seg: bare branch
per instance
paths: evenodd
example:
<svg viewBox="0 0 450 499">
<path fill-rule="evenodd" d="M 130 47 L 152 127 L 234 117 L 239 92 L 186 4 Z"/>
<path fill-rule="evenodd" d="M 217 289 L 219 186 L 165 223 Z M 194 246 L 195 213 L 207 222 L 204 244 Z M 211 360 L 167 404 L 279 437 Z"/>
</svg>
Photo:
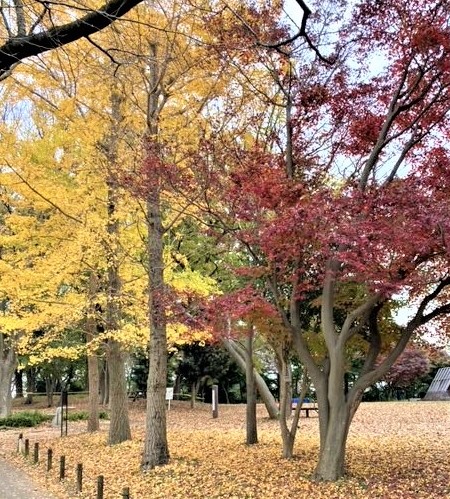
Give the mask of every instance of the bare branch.
<svg viewBox="0 0 450 499">
<path fill-rule="evenodd" d="M 74 21 L 60 26 L 56 26 L 46 31 L 36 33 L 25 36 L 11 38 L 4 44 L 0 48 L 0 77 L 11 69 L 13 65 L 26 58 L 37 55 L 62 46 L 97 32 L 105 28 L 111 24 L 141 2 L 143 0 L 110 0 L 97 10 L 93 11 Z"/>
</svg>

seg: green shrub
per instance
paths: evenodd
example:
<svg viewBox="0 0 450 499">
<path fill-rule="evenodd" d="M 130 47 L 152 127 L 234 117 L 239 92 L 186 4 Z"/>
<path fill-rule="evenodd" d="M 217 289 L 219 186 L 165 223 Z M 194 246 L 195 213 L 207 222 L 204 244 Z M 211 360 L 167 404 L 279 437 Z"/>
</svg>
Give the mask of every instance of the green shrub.
<svg viewBox="0 0 450 499">
<path fill-rule="evenodd" d="M 44 422 L 52 419 L 52 416 L 35 411 L 33 412 L 29 411 L 20 412 L 14 413 L 10 416 L 6 418 L 0 418 L 0 428 L 25 427 L 33 427 L 38 425 Z"/>
<path fill-rule="evenodd" d="M 69 411 L 68 416 L 68 421 L 81 421 L 88 420 L 90 414 L 86 411 L 72 411 L 74 412 Z M 99 418 L 102 419 L 109 419 L 108 415 L 105 411 L 101 411 L 99 414 Z"/>
</svg>

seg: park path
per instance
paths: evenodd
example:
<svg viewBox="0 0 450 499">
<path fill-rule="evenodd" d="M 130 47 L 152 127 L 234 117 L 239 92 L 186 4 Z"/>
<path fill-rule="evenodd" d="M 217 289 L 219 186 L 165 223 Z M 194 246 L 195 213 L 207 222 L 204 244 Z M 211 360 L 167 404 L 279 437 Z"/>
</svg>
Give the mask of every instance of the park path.
<svg viewBox="0 0 450 499">
<path fill-rule="evenodd" d="M 55 499 L 55 496 L 44 490 L 39 486 L 32 482 L 31 478 L 28 475 L 14 467 L 3 459 L 0 459 L 0 499 Z"/>
</svg>

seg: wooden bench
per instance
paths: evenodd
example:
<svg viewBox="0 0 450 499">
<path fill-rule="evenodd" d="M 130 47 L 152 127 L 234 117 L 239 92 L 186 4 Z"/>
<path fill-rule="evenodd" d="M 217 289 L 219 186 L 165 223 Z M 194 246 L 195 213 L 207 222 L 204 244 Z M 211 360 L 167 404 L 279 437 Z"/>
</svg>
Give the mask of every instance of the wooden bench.
<svg viewBox="0 0 450 499">
<path fill-rule="evenodd" d="M 302 407 L 301 405 L 300 411 L 304 411 L 307 418 L 309 418 L 310 412 L 316 412 L 318 415 L 318 407 L 316 402 L 303 402 Z M 299 399 L 294 399 L 292 402 L 292 409 L 294 410 L 297 408 L 298 400 Z"/>
</svg>

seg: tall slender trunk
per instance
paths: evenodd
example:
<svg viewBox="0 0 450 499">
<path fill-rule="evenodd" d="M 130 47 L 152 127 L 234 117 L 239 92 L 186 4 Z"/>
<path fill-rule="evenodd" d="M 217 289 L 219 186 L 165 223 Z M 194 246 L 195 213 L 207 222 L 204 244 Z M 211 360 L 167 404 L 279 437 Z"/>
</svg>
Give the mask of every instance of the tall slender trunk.
<svg viewBox="0 0 450 499">
<path fill-rule="evenodd" d="M 26 369 L 26 387 L 27 395 L 25 400 L 25 404 L 30 405 L 32 404 L 33 400 L 33 395 L 36 391 L 36 368 L 30 367 Z"/>
<path fill-rule="evenodd" d="M 56 389 L 57 380 L 53 374 L 47 374 L 45 377 L 46 392 L 47 400 L 47 407 L 51 407 L 53 406 L 53 402 L 55 387 Z"/>
<path fill-rule="evenodd" d="M 7 417 L 11 414 L 12 408 L 12 393 L 11 388 L 15 370 L 17 366 L 17 357 L 13 346 L 3 333 L 0 333 L 0 417 Z"/>
<path fill-rule="evenodd" d="M 147 203 L 148 252 L 149 260 L 148 274 L 149 282 L 149 295 L 148 299 L 150 331 L 149 336 L 149 370 L 147 388 L 147 406 L 146 431 L 142 464 L 142 469 L 151 469 L 158 465 L 163 465 L 169 462 L 169 454 L 167 434 L 165 392 L 167 385 L 167 342 L 166 323 L 164 269 L 163 252 L 164 245 L 163 241 L 164 231 L 162 221 L 160 191 L 160 176 L 157 165 L 150 173 L 150 179 L 148 188 Z M 158 116 L 159 110 L 158 101 L 160 94 L 156 44 L 152 44 L 149 62 L 150 78 L 150 91 L 148 97 L 147 121 L 149 144 L 149 154 L 154 155 L 155 162 L 161 161 L 158 143 Z"/>
<path fill-rule="evenodd" d="M 99 363 L 100 375 L 100 401 L 101 405 L 105 406 L 109 405 L 109 378 L 108 371 L 109 373 L 107 358 L 102 358 Z"/>
<path fill-rule="evenodd" d="M 270 419 L 278 419 L 279 415 L 279 409 L 274 397 L 273 396 L 264 380 L 258 372 L 254 368 L 254 375 L 256 387 L 259 394 L 264 403 Z M 243 351 L 234 341 L 225 338 L 221 341 L 233 359 L 245 374 L 245 360 Z"/>
<path fill-rule="evenodd" d="M 95 351 L 93 351 L 91 344 L 97 332 L 96 303 L 96 296 L 98 289 L 97 275 L 91 270 L 89 277 L 89 297 L 88 310 L 86 322 L 86 336 L 87 352 L 88 378 L 89 400 L 89 415 L 87 425 L 87 432 L 93 432 L 98 431 L 100 427 L 99 422 L 99 370 L 98 359 Z"/>
<path fill-rule="evenodd" d="M 194 409 L 196 404 L 196 399 L 198 391 L 199 385 L 199 380 L 196 380 L 191 383 L 191 400 L 190 405 L 191 409 Z"/>
<path fill-rule="evenodd" d="M 309 386 L 308 377 L 305 369 L 303 381 L 299 396 L 299 400 L 289 428 L 288 423 L 288 416 L 285 403 L 281 403 L 281 408 L 279 421 L 282 440 L 282 457 L 286 459 L 291 459 L 293 456 L 293 451 L 298 427 L 302 404 Z M 293 411 L 291 406 L 289 414 Z"/>
<path fill-rule="evenodd" d="M 118 163 L 117 151 L 119 138 L 118 133 L 119 125 L 122 118 L 120 112 L 121 96 L 113 89 L 111 97 L 112 127 L 106 143 L 106 153 L 109 164 L 107 183 L 108 191 L 108 215 L 107 230 L 109 238 L 107 251 L 108 275 L 106 314 L 106 332 L 113 333 L 120 329 L 121 306 L 120 302 L 121 294 L 121 281 L 119 271 L 120 250 L 119 233 L 119 224 L 117 214 L 117 209 L 119 197 L 118 186 L 113 169 Z M 109 444 L 113 445 L 131 439 L 131 432 L 128 411 L 128 399 L 125 364 L 126 356 L 119 342 L 112 338 L 108 344 L 109 395 L 110 413 Z"/>
<path fill-rule="evenodd" d="M 246 372 L 246 392 L 247 396 L 246 409 L 246 442 L 249 446 L 258 442 L 256 408 L 257 408 L 255 376 L 254 376 L 253 353 L 253 336 L 254 338 L 253 326 L 251 325 L 248 332 L 245 344 L 246 344 L 245 352 Z"/>
<path fill-rule="evenodd" d="M 284 405 L 285 417 L 290 417 L 292 412 L 292 370 L 289 361 L 289 347 L 284 341 L 282 344 L 277 346 L 274 350 L 276 354 L 279 376 L 280 410 Z"/>
<path fill-rule="evenodd" d="M 23 371 L 21 370 L 16 369 L 15 372 L 15 383 L 16 393 L 15 398 L 23 398 Z"/>
</svg>

